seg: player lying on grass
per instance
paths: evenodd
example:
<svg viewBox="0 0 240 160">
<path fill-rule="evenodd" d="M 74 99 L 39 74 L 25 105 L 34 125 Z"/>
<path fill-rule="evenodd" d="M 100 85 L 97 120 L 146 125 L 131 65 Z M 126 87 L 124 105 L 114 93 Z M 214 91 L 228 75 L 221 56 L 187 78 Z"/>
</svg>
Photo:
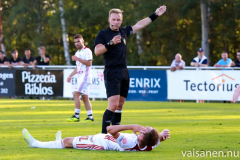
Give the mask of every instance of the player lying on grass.
<svg viewBox="0 0 240 160">
<path fill-rule="evenodd" d="M 131 125 L 118 125 L 108 126 L 107 131 L 111 134 L 99 134 L 88 136 L 69 137 L 62 140 L 61 135 L 61 130 L 56 133 L 56 141 L 42 142 L 37 140 L 33 138 L 27 130 L 28 129 L 23 129 L 22 133 L 24 138 L 28 144 L 29 147 L 44 148 L 59 148 L 57 149 L 68 148 L 82 149 L 93 150 L 105 150 L 128 151 L 149 151 L 156 147 L 163 141 L 170 138 L 170 133 L 168 129 L 165 129 L 159 134 L 157 130 L 151 127 L 146 126 L 146 128 L 140 125 L 135 124 Z M 120 132 L 126 130 L 132 130 L 134 134 L 124 133 Z M 139 132 L 139 135 L 136 133 Z"/>
</svg>

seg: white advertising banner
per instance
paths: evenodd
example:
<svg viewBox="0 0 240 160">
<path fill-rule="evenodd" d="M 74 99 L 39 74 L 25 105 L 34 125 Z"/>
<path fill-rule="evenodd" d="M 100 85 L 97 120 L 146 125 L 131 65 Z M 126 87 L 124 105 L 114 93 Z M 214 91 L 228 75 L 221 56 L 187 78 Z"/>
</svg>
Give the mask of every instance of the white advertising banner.
<svg viewBox="0 0 240 160">
<path fill-rule="evenodd" d="M 106 93 L 105 85 L 104 84 L 104 80 L 103 69 L 93 69 L 92 72 L 92 83 L 89 87 L 89 97 L 92 98 L 107 98 Z M 67 80 L 68 77 L 74 69 L 64 69 L 64 74 L 63 79 L 64 83 L 63 92 L 63 97 L 70 98 L 74 97 L 73 96 L 72 94 L 74 90 L 74 88 L 77 84 L 77 75 L 73 76 L 71 80 L 71 83 L 68 83 Z"/>
<path fill-rule="evenodd" d="M 172 73 L 169 69 L 167 72 L 168 95 L 168 99 L 194 100 L 228 100 L 232 100 L 233 94 L 235 90 L 240 83 L 240 72 L 233 70 L 178 70 Z"/>
</svg>

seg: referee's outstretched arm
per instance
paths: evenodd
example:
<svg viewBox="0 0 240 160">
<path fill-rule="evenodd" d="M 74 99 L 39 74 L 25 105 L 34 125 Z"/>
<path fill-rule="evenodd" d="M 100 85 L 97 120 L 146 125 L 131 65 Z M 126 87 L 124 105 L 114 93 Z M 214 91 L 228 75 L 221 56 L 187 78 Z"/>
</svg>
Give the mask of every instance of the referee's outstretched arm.
<svg viewBox="0 0 240 160">
<path fill-rule="evenodd" d="M 134 34 L 140 30 L 146 27 L 147 26 L 157 18 L 157 17 L 162 15 L 166 10 L 166 6 L 163 5 L 156 9 L 155 13 L 154 13 L 148 17 L 145 18 L 136 23 L 133 27 L 132 25 L 133 33 Z"/>
<path fill-rule="evenodd" d="M 150 24 L 152 22 L 158 17 L 162 15 L 166 10 L 166 6 L 163 5 L 156 9 L 156 11 L 148 17 L 145 18 L 136 23 L 133 27 L 132 25 L 133 34 L 137 33 L 140 30 L 144 28 Z M 94 52 L 96 56 L 97 56 L 101 55 L 107 51 L 107 49 L 104 44 L 99 44 L 95 46 Z M 118 35 L 114 37 L 113 36 L 112 42 L 113 40 L 114 45 L 121 42 L 121 37 L 122 36 Z"/>
</svg>

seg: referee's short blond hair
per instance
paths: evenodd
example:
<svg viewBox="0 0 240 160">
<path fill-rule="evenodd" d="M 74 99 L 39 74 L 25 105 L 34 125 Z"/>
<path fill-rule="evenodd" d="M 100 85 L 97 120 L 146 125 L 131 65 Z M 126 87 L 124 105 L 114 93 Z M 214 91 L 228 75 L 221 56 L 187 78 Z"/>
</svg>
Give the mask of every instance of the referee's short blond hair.
<svg viewBox="0 0 240 160">
<path fill-rule="evenodd" d="M 114 8 L 110 10 L 109 13 L 109 18 L 112 13 L 121 14 L 122 18 L 123 17 L 122 12 L 123 14 L 123 11 L 119 9 L 115 8 Z"/>
</svg>

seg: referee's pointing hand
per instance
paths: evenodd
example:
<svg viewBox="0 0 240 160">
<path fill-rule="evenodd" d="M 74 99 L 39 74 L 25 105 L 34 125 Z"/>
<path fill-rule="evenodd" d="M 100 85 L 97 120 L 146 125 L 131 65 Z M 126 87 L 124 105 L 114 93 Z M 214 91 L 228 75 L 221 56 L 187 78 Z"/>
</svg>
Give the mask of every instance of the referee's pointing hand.
<svg viewBox="0 0 240 160">
<path fill-rule="evenodd" d="M 116 35 L 118 36 L 113 37 L 112 42 L 113 40 L 114 45 L 119 44 L 117 43 L 121 43 L 121 35 Z"/>
<path fill-rule="evenodd" d="M 162 5 L 164 6 L 159 6 L 161 7 L 157 8 L 155 13 L 159 16 L 161 16 L 166 10 L 166 6 Z"/>
</svg>

